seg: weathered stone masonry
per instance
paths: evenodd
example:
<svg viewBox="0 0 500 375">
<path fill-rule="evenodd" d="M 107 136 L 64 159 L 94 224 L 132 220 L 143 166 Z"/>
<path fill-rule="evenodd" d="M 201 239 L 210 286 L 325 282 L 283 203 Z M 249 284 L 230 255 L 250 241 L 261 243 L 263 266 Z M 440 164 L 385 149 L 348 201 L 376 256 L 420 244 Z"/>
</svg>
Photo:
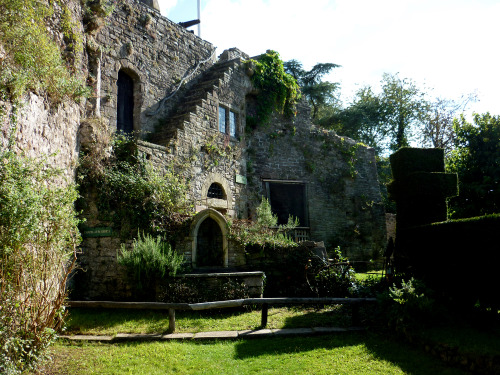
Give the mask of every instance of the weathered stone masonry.
<svg viewBox="0 0 500 375">
<path fill-rule="evenodd" d="M 48 141 L 43 133 L 55 138 L 65 158 L 75 161 L 78 152 L 77 131 L 83 113 L 90 117 L 101 117 L 111 130 L 117 130 L 117 114 L 120 108 L 117 83 L 119 74 L 125 74 L 132 83 L 132 127 L 139 135 L 138 150 L 157 168 L 165 171 L 172 168 L 181 173 L 189 184 L 190 198 L 194 201 L 196 212 L 190 232 L 178 249 L 184 252 L 186 260 L 196 267 L 199 236 L 205 222 L 210 221 L 220 228 L 223 262 L 218 267 L 235 270 L 246 265 L 245 250 L 227 239 L 227 219 L 252 218 L 262 196 L 270 196 L 269 186 L 295 185 L 300 193 L 284 206 L 300 206 L 304 216 L 303 235 L 315 241 L 324 241 L 329 248 L 340 245 L 343 252 L 354 259 L 371 259 L 385 246 L 385 222 L 378 184 L 373 150 L 334 133 L 314 127 L 310 120 L 309 109 L 302 103 L 295 118 L 289 119 L 276 115 L 267 126 L 261 127 L 249 133 L 245 131 L 247 114 L 252 113 L 257 93 L 253 90 L 245 63 L 250 58 L 235 48 L 223 52 L 217 60 L 214 46 L 161 16 L 158 11 L 137 0 L 120 1 L 103 27 L 87 33 L 87 54 L 95 96 L 84 106 L 64 107 L 64 115 L 72 117 L 65 130 L 48 122 L 38 140 L 37 150 L 43 151 Z M 82 298 L 97 299 L 123 299 L 132 297 L 124 269 L 116 264 L 116 253 L 120 246 L 119 237 L 84 238 L 80 263 L 85 272 L 74 286 Z M 87 225 L 92 227 L 113 226 L 110 222 L 99 220 L 97 205 L 90 196 L 86 211 Z M 26 112 L 26 123 L 34 127 L 37 111 Z M 227 127 L 221 132 L 220 120 L 236 125 L 235 134 Z M 208 196 L 213 184 L 221 196 Z M 21 136 L 25 142 L 30 142 L 29 130 Z M 49 109 L 44 116 L 51 118 Z"/>
</svg>

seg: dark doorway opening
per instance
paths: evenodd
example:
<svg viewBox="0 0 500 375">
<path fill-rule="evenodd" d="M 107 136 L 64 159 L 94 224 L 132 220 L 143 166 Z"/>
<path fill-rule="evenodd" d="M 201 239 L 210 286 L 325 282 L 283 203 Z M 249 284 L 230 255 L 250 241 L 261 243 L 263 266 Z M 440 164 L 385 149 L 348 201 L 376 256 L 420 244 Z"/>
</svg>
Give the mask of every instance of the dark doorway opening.
<svg viewBox="0 0 500 375">
<path fill-rule="evenodd" d="M 201 224 L 198 230 L 197 239 L 196 266 L 199 267 L 224 267 L 223 235 L 221 229 L 218 223 L 211 218 L 206 218 Z"/>
<path fill-rule="evenodd" d="M 117 84 L 118 88 L 117 111 L 117 130 L 126 133 L 132 133 L 134 129 L 133 123 L 134 109 L 134 83 L 132 78 L 126 73 L 120 70 L 118 74 L 118 80 Z"/>
<path fill-rule="evenodd" d="M 308 220 L 306 206 L 306 189 L 305 184 L 297 183 L 266 182 L 267 188 L 268 196 L 272 211 L 278 218 L 278 224 L 287 224 L 289 216 L 292 216 L 299 219 L 299 227 L 308 227 Z"/>
</svg>

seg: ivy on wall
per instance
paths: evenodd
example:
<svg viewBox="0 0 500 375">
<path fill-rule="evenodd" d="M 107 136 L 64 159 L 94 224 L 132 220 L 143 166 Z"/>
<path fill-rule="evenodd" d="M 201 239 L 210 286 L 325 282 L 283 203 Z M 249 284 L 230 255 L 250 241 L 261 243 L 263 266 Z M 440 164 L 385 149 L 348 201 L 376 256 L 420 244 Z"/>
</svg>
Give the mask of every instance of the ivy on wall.
<svg viewBox="0 0 500 375">
<path fill-rule="evenodd" d="M 138 152 L 135 138 L 121 133 L 114 136 L 111 140 L 111 151 L 109 155 L 104 152 L 93 152 L 87 149 L 80 157 L 81 162 L 78 171 L 78 179 L 83 193 L 87 189 L 96 189 L 100 215 L 102 220 L 111 221 L 120 228 L 122 238 L 131 238 L 136 234 L 138 229 L 147 233 L 166 235 L 174 235 L 192 214 L 192 203 L 186 198 L 188 186 L 182 177 L 175 173 L 173 166 L 163 173 L 142 157 Z M 94 145 L 93 148 L 100 147 L 106 150 L 106 146 Z M 97 155 L 93 159 L 90 155 Z"/>
<path fill-rule="evenodd" d="M 291 116 L 295 114 L 295 106 L 297 102 L 301 97 L 300 88 L 294 77 L 285 72 L 283 62 L 276 51 L 269 50 L 264 54 L 260 56 L 258 60 L 249 60 L 248 64 L 248 68 L 252 71 L 251 80 L 254 86 L 258 91 L 256 106 L 256 116 L 247 118 L 247 125 L 252 129 L 256 128 L 257 124 L 266 124 L 269 120 L 271 115 L 274 111 L 287 116 Z"/>
</svg>

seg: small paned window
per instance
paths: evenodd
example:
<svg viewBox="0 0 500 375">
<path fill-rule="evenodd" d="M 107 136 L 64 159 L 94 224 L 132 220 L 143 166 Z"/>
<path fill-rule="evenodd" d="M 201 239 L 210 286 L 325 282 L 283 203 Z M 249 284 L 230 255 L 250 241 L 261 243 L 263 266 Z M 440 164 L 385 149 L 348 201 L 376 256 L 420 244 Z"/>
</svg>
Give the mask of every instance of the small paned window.
<svg viewBox="0 0 500 375">
<path fill-rule="evenodd" d="M 216 183 L 212 183 L 209 188 L 207 194 L 207 196 L 208 198 L 225 199 L 225 195 L 222 186 Z"/>
<path fill-rule="evenodd" d="M 237 133 L 237 123 L 238 117 L 237 113 L 219 105 L 219 132 L 230 135 L 232 137 L 236 137 Z"/>
<path fill-rule="evenodd" d="M 226 133 L 226 109 L 223 107 L 219 107 L 219 131 L 223 133 Z"/>
<path fill-rule="evenodd" d="M 229 116 L 229 132 L 230 136 L 235 137 L 236 135 L 236 122 L 237 116 L 236 118 L 236 113 L 232 111 L 230 111 Z"/>
</svg>

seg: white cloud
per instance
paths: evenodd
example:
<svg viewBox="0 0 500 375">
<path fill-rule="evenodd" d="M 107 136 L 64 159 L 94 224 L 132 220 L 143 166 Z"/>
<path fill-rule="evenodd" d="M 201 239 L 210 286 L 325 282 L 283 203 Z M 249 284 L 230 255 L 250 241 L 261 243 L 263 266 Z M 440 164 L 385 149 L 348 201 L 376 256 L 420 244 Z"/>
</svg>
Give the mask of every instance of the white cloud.
<svg viewBox="0 0 500 375">
<path fill-rule="evenodd" d="M 500 55 L 494 51 L 498 32 L 495 26 L 500 15 L 500 4 L 494 0 L 309 0 L 207 0 L 202 13 L 202 37 L 218 47 L 219 53 L 228 48 L 236 47 L 251 55 L 257 55 L 269 49 L 277 50 L 284 60 L 298 59 L 307 69 L 318 62 L 333 62 L 343 66 L 335 70 L 329 80 L 341 82 L 343 95 L 347 96 L 361 85 L 368 84 L 377 86 L 384 72 L 398 73 L 434 89 L 434 94 L 450 98 L 457 98 L 461 95 L 478 90 L 482 100 L 476 107 L 478 111 L 490 110 L 494 113 L 500 113 L 497 91 L 500 86 Z"/>
<path fill-rule="evenodd" d="M 178 1 L 176 0 L 158 0 L 158 3 L 160 7 L 161 14 L 164 15 L 168 15 L 169 11 L 176 6 Z"/>
</svg>

